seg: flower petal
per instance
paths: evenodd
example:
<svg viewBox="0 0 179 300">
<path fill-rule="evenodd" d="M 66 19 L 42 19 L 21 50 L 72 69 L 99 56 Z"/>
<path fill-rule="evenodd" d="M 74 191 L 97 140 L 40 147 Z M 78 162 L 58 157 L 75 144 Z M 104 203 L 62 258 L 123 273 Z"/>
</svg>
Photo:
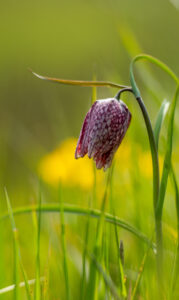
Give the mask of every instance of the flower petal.
<svg viewBox="0 0 179 300">
<path fill-rule="evenodd" d="M 88 139 L 89 127 L 90 117 L 93 110 L 96 104 L 96 101 L 88 112 L 83 123 L 83 124 L 78 141 L 75 153 L 75 158 L 77 159 L 81 157 L 84 157 L 85 155 L 88 151 Z"/>
<path fill-rule="evenodd" d="M 93 158 L 96 163 L 96 167 L 99 169 L 104 168 L 105 171 L 111 164 L 113 157 L 121 142 L 129 126 L 131 119 L 131 114 L 128 109 L 124 102 L 118 101 L 114 98 L 107 98 L 109 99 L 98 100 L 94 103 L 91 109 L 86 116 L 80 135 L 77 146 L 75 154 L 75 158 L 82 157 L 87 153 L 89 158 Z"/>
</svg>

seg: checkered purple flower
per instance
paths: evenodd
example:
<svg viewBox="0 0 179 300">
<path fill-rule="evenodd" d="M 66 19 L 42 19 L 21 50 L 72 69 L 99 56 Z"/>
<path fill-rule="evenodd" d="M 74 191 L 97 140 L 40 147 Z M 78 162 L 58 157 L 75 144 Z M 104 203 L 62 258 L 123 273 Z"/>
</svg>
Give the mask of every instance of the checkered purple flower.
<svg viewBox="0 0 179 300">
<path fill-rule="evenodd" d="M 104 168 L 105 171 L 111 164 L 113 157 L 121 142 L 129 126 L 131 119 L 131 114 L 128 109 L 124 102 L 120 100 L 119 101 L 114 98 L 110 98 L 108 99 L 98 100 L 93 104 L 91 108 L 88 112 L 86 116 L 81 130 L 76 149 L 75 154 L 75 159 L 85 156 L 88 152 L 88 157 L 93 158 L 96 163 L 97 170 L 98 169 Z"/>
</svg>

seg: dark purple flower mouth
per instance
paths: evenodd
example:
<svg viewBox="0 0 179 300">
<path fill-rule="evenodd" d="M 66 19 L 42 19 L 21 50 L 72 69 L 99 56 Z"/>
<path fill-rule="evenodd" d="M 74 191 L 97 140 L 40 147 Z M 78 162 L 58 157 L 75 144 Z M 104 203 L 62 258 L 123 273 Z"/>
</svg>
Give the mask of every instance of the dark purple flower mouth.
<svg viewBox="0 0 179 300">
<path fill-rule="evenodd" d="M 89 158 L 93 158 L 96 163 L 96 167 L 99 169 L 104 168 L 105 171 L 111 165 L 113 157 L 121 142 L 129 126 L 131 119 L 131 114 L 128 109 L 124 102 L 118 101 L 114 98 L 110 98 L 108 99 L 98 100 L 93 104 L 91 108 L 88 112 L 86 116 L 81 130 L 76 149 L 75 154 L 75 159 L 85 156 L 87 153 Z"/>
</svg>

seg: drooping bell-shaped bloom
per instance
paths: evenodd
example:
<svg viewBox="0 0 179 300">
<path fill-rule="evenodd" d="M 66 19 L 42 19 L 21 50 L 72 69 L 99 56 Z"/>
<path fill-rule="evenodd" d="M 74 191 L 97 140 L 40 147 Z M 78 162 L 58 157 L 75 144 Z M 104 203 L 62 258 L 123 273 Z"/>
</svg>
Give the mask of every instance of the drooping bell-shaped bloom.
<svg viewBox="0 0 179 300">
<path fill-rule="evenodd" d="M 86 116 L 81 130 L 76 149 L 75 154 L 75 158 L 84 157 L 87 153 L 89 158 L 93 158 L 96 163 L 96 167 L 99 169 L 104 168 L 105 171 L 111 164 L 113 157 L 121 142 L 129 126 L 131 119 L 131 114 L 123 101 L 112 98 L 108 99 L 98 100 L 93 104 L 91 108 L 88 112 Z"/>
</svg>

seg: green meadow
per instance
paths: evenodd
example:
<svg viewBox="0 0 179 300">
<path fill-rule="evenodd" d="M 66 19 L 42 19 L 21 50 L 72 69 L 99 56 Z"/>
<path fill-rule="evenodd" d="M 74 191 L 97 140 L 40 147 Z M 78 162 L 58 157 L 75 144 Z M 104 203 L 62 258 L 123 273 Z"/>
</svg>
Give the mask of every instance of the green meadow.
<svg viewBox="0 0 179 300">
<path fill-rule="evenodd" d="M 177 0 L 128 1 L 84 1 L 80 0 L 74 1 L 7 1 L 0 4 L 0 28 L 1 36 L 0 59 L 0 237 L 0 300 L 77 300 L 160 300 L 179 300 L 179 153 L 178 149 L 179 123 L 178 97 L 179 89 L 179 65 L 178 61 L 179 45 L 178 35 L 179 19 L 179 4 Z M 96 169 L 94 161 L 86 157 L 75 160 L 75 151 L 83 121 L 92 104 L 99 99 L 113 98 L 125 85 L 131 91 L 122 93 L 120 99 L 125 102 L 132 115 L 131 123 L 109 169 L 105 171 Z"/>
</svg>

